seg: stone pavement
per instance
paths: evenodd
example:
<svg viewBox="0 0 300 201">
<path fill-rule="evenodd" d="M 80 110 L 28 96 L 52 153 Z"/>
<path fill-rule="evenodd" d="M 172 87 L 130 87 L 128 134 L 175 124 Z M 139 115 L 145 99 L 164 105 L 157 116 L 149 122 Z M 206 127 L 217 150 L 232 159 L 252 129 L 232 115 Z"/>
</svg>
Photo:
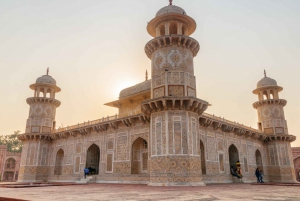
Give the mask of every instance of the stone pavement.
<svg viewBox="0 0 300 201">
<path fill-rule="evenodd" d="M 153 200 L 174 200 L 178 201 L 183 200 L 203 200 L 207 201 L 220 200 L 237 200 L 241 201 L 254 200 L 271 200 L 300 201 L 300 186 L 284 186 L 262 185 L 238 184 L 218 184 L 200 187 L 155 187 L 144 185 L 114 184 L 89 184 L 87 185 L 55 186 L 47 187 L 12 188 L 0 188 L 0 197 L 19 198 L 26 200 L 43 201 L 63 200 L 65 201 L 70 200 L 74 201 L 79 200 L 89 201 L 90 200 L 127 200 L 144 200 L 148 201 Z"/>
</svg>

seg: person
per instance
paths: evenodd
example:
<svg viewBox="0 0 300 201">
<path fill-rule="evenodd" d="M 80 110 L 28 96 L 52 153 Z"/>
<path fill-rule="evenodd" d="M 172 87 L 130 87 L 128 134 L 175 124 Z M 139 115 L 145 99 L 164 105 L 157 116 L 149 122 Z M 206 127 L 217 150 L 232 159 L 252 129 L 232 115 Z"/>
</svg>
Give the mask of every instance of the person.
<svg viewBox="0 0 300 201">
<path fill-rule="evenodd" d="M 240 178 L 236 172 L 233 168 L 233 166 L 231 166 L 231 170 L 230 168 L 231 174 L 233 176 L 237 176 L 235 177 Z"/>
<path fill-rule="evenodd" d="M 89 169 L 87 168 L 85 168 L 84 171 L 84 178 L 86 178 L 86 177 L 89 173 Z"/>
<path fill-rule="evenodd" d="M 257 168 L 255 172 L 255 176 L 257 177 L 257 183 L 260 183 L 260 172 L 258 168 Z"/>
<path fill-rule="evenodd" d="M 259 181 L 260 183 L 264 183 L 263 178 L 264 176 L 262 170 L 260 170 L 259 173 Z"/>
</svg>

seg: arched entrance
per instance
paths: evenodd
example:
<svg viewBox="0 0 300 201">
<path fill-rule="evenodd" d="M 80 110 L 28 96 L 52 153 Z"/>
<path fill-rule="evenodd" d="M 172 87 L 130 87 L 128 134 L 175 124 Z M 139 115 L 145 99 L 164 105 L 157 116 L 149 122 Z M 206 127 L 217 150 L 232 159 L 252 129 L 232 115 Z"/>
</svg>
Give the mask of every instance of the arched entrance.
<svg viewBox="0 0 300 201">
<path fill-rule="evenodd" d="M 16 160 L 14 158 L 10 158 L 6 160 L 5 167 L 7 169 L 14 169 L 16 164 Z"/>
<path fill-rule="evenodd" d="M 237 146 L 231 145 L 229 148 L 229 158 L 230 168 L 232 165 L 235 170 L 236 168 L 236 162 L 239 161 L 239 157 L 238 150 L 236 147 Z"/>
<path fill-rule="evenodd" d="M 203 143 L 200 139 L 200 154 L 201 166 L 202 174 L 206 174 L 206 165 L 205 152 L 205 148 Z"/>
<path fill-rule="evenodd" d="M 258 169 L 263 171 L 263 167 L 262 158 L 261 154 L 259 150 L 256 150 L 255 154 L 256 160 L 256 164 Z"/>
<path fill-rule="evenodd" d="M 14 172 L 13 172 L 7 171 L 9 172 L 4 172 L 3 178 L 4 177 L 2 180 L 3 181 L 13 181 L 14 179 Z"/>
<path fill-rule="evenodd" d="M 100 149 L 96 144 L 92 144 L 88 149 L 87 151 L 86 164 L 86 168 L 87 166 L 90 170 L 90 173 L 93 174 L 97 174 L 99 173 L 99 169 L 100 153 Z"/>
<path fill-rule="evenodd" d="M 61 149 L 59 149 L 56 155 L 55 165 L 54 172 L 55 175 L 62 175 L 62 171 L 64 156 L 64 151 Z"/>
<path fill-rule="evenodd" d="M 294 160 L 294 165 L 296 177 L 297 181 L 300 181 L 300 157 L 299 157 L 295 159 Z"/>
<path fill-rule="evenodd" d="M 147 141 L 141 138 L 138 138 L 133 142 L 132 147 L 131 168 L 131 174 L 138 174 L 147 173 L 148 171 L 148 148 Z"/>
</svg>

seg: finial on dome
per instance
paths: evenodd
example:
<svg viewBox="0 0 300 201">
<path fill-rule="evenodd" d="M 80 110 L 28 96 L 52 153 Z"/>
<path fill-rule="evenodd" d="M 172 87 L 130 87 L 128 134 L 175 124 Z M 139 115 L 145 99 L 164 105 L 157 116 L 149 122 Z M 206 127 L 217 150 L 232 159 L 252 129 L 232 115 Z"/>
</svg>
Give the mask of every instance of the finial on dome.
<svg viewBox="0 0 300 201">
<path fill-rule="evenodd" d="M 264 69 L 264 77 L 268 77 L 266 75 L 266 71 Z"/>
<path fill-rule="evenodd" d="M 145 79 L 147 82 L 148 78 L 148 73 L 146 69 L 146 74 Z"/>
<path fill-rule="evenodd" d="M 49 68 L 48 66 L 46 73 L 47 71 L 47 76 L 49 73 Z"/>
<path fill-rule="evenodd" d="M 168 5 L 172 5 L 172 0 L 169 0 L 170 4 Z"/>
</svg>

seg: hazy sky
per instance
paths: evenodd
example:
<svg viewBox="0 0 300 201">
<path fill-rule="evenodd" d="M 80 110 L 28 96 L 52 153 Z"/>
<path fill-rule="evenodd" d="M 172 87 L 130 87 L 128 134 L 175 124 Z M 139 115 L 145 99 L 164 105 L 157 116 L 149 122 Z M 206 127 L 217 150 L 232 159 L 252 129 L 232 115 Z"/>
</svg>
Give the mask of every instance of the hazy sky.
<svg viewBox="0 0 300 201">
<path fill-rule="evenodd" d="M 25 99 L 34 95 L 29 86 L 50 67 L 50 75 L 56 79 L 58 85 L 63 90 L 55 96 L 63 103 L 57 110 L 56 120 L 58 126 L 67 126 L 116 114 L 118 110 L 102 105 L 117 99 L 121 89 L 144 81 L 145 71 L 150 72 L 150 61 L 144 53 L 144 46 L 151 39 L 146 30 L 147 23 L 153 18 L 158 10 L 169 4 L 167 0 L 47 0 L 0 0 L 0 104 L 1 108 L 0 119 L 0 135 L 9 134 L 16 130 L 24 131 L 29 109 Z M 285 113 L 290 133 L 299 137 L 293 146 L 300 146 L 300 105 L 300 67 L 300 0 L 174 0 L 173 4 L 182 7 L 197 23 L 197 29 L 191 37 L 196 38 L 202 47 L 194 61 L 198 97 L 213 104 L 206 112 L 257 128 L 257 113 L 251 104 L 259 99 L 251 91 L 256 88 L 256 84 L 263 76 L 263 70 L 266 69 L 268 76 L 277 80 L 278 84 L 284 88 L 279 97 L 288 100 Z"/>
</svg>

